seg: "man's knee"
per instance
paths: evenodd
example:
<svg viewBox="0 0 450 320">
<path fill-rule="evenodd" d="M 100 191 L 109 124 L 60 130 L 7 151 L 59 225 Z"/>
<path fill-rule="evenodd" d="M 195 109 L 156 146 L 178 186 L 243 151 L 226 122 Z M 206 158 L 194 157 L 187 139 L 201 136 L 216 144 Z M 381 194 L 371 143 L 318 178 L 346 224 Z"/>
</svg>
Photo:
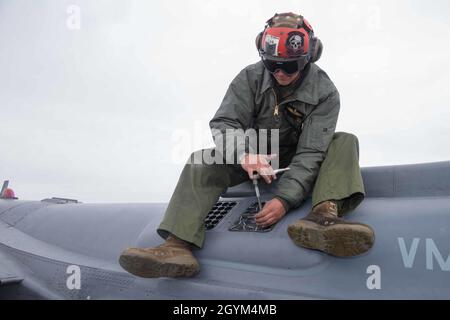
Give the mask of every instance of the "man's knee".
<svg viewBox="0 0 450 320">
<path fill-rule="evenodd" d="M 357 136 L 351 133 L 343 132 L 336 132 L 334 135 L 333 140 L 338 140 L 347 142 L 359 144 L 359 140 L 358 140 Z"/>
<path fill-rule="evenodd" d="M 203 149 L 192 152 L 190 156 L 187 163 L 191 176 L 195 178 L 197 181 L 201 181 L 202 184 L 211 184 L 215 180 L 227 180 L 229 172 L 226 165 L 217 161 L 214 161 L 214 149 Z"/>
<path fill-rule="evenodd" d="M 204 165 L 220 164 L 220 161 L 217 161 L 218 159 L 220 160 L 221 156 L 217 154 L 214 148 L 211 148 L 207 149 L 202 149 L 192 152 L 187 161 L 187 164 Z"/>
<path fill-rule="evenodd" d="M 336 150 L 344 151 L 345 150 L 349 151 L 357 149 L 355 150 L 359 157 L 359 141 L 356 135 L 350 133 L 344 132 L 336 132 L 333 137 L 332 144 L 334 144 L 337 149 Z"/>
</svg>

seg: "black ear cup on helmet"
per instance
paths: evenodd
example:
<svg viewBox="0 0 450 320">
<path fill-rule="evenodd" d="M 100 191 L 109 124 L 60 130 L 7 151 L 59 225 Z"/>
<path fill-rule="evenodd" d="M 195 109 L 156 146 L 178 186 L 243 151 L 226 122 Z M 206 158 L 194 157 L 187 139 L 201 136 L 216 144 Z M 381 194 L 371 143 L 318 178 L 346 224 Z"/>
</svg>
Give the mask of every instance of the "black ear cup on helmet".
<svg viewBox="0 0 450 320">
<path fill-rule="evenodd" d="M 319 60 L 322 54 L 323 50 L 323 45 L 320 39 L 314 37 L 312 42 L 311 53 L 311 58 L 310 62 L 313 63 Z"/>
<path fill-rule="evenodd" d="M 258 53 L 261 47 L 261 43 L 262 37 L 264 32 L 260 32 L 257 36 L 255 40 L 255 43 L 258 51 Z"/>
</svg>

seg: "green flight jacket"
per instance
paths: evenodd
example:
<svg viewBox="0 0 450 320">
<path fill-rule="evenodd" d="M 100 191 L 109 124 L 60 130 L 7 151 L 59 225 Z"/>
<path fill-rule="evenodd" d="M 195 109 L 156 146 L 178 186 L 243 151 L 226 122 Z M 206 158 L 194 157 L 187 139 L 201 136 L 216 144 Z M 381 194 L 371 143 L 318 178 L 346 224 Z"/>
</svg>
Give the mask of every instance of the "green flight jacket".
<svg viewBox="0 0 450 320">
<path fill-rule="evenodd" d="M 247 67 L 240 72 L 231 83 L 221 104 L 210 124 L 215 140 L 221 135 L 225 142 L 225 151 L 234 144 L 236 150 L 236 140 L 230 139 L 228 134 L 225 139 L 225 129 L 240 129 L 233 134 L 237 141 L 245 146 L 244 131 L 251 128 L 256 130 L 265 129 L 279 129 L 279 149 L 280 163 L 288 164 L 291 170 L 283 174 L 276 186 L 275 197 L 282 199 L 288 210 L 300 206 L 310 193 L 318 174 L 319 169 L 335 131 L 340 107 L 339 93 L 335 86 L 326 73 L 315 64 L 311 64 L 299 87 L 288 97 L 279 103 L 274 86 L 274 81 L 271 75 L 265 68 L 262 61 Z M 258 147 L 250 145 L 243 149 L 236 155 L 238 160 L 246 153 L 258 153 Z M 294 125 L 291 118 L 291 112 L 285 112 L 289 108 L 297 111 L 300 115 Z"/>
</svg>

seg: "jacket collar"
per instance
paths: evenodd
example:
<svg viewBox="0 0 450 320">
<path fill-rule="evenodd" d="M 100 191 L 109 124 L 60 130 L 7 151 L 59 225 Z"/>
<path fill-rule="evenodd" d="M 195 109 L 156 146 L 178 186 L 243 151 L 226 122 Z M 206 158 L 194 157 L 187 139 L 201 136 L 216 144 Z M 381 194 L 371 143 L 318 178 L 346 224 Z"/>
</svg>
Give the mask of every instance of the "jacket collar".
<svg viewBox="0 0 450 320">
<path fill-rule="evenodd" d="M 295 91 L 294 96 L 296 100 L 309 104 L 313 105 L 317 105 L 319 102 L 319 94 L 317 84 L 318 84 L 317 80 L 318 74 L 318 68 L 315 64 L 311 63 L 308 71 L 305 78 L 302 82 L 299 88 Z M 268 70 L 264 68 L 263 81 L 261 87 L 261 94 L 274 87 L 274 80 L 271 74 Z"/>
</svg>

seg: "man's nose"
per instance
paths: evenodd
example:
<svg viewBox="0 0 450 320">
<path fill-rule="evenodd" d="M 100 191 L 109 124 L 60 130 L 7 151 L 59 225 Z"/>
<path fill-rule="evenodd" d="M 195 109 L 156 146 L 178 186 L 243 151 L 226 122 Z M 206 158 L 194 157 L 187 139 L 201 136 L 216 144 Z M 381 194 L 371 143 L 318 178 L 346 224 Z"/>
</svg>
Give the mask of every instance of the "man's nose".
<svg viewBox="0 0 450 320">
<path fill-rule="evenodd" d="M 277 75 L 286 75 L 281 69 L 277 69 L 274 74 Z"/>
</svg>

